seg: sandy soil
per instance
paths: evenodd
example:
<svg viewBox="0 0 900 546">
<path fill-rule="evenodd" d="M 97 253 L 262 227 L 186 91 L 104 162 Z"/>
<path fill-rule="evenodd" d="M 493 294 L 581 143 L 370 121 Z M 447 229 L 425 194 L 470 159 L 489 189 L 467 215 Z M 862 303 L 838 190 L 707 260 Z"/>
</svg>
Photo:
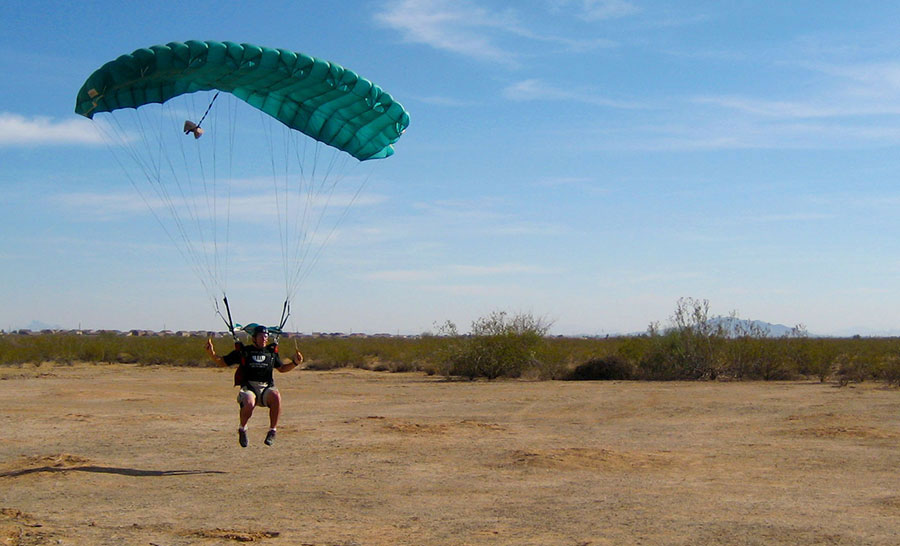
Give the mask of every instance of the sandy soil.
<svg viewBox="0 0 900 546">
<path fill-rule="evenodd" d="M 258 412 L 250 423 L 250 446 L 242 450 L 236 439 L 237 405 L 228 370 L 106 365 L 44 366 L 0 367 L 0 540 L 5 544 L 213 545 L 243 542 L 315 546 L 388 545 L 647 545 L 900 544 L 900 391 L 877 385 L 843 387 L 814 383 L 450 382 L 418 374 L 393 374 L 351 370 L 288 373 L 277 377 L 285 406 L 275 446 L 262 445 L 268 416 Z"/>
</svg>

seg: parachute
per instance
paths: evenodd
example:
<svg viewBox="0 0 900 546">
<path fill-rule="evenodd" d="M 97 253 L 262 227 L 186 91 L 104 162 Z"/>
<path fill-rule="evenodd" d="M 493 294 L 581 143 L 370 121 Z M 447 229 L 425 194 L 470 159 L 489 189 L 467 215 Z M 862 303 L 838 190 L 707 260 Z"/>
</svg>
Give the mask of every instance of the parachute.
<svg viewBox="0 0 900 546">
<path fill-rule="evenodd" d="M 221 296 L 227 305 L 227 264 L 234 259 L 229 250 L 241 234 L 232 229 L 233 217 L 246 212 L 260 201 L 256 197 L 265 192 L 270 200 L 262 215 L 270 216 L 277 225 L 286 290 L 281 328 L 289 313 L 289 303 L 350 207 L 359 196 L 368 177 L 349 177 L 345 170 L 372 159 L 384 159 L 394 154 L 394 146 L 409 124 L 409 113 L 383 89 L 354 72 L 328 61 L 287 50 L 262 47 L 247 43 L 200 41 L 156 45 L 110 60 L 87 78 L 76 98 L 76 113 L 99 122 L 94 124 L 106 139 L 129 180 L 192 267 L 214 302 L 218 313 L 234 333 L 234 324 L 217 310 Z M 271 189 L 263 189 L 262 178 L 271 178 Z"/>
<path fill-rule="evenodd" d="M 392 147 L 409 124 L 409 116 L 399 103 L 373 83 L 336 64 L 291 51 L 230 42 L 190 41 L 184 43 L 176 42 L 137 50 L 107 63 L 89 77 L 78 93 L 75 112 L 91 119 L 97 112 L 110 112 L 123 108 L 136 108 L 151 103 L 162 103 L 180 95 L 213 89 L 230 93 L 282 122 L 289 127 L 362 160 L 388 157 L 394 152 Z"/>
</svg>

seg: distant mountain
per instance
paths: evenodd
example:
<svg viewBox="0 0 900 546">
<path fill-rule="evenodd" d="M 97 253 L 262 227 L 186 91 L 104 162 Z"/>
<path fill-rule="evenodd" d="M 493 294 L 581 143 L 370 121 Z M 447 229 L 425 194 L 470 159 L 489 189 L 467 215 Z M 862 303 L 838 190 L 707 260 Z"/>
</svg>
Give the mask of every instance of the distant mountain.
<svg viewBox="0 0 900 546">
<path fill-rule="evenodd" d="M 780 324 L 775 324 L 758 320 L 752 320 L 729 317 L 718 316 L 710 319 L 710 323 L 715 326 L 721 326 L 728 335 L 736 335 L 761 333 L 769 337 L 784 337 L 793 333 L 793 328 Z"/>
<path fill-rule="evenodd" d="M 748 333 L 755 335 L 763 334 L 767 337 L 781 337 L 793 334 L 793 328 L 780 324 L 775 324 L 758 320 L 754 320 L 742 319 L 734 317 L 717 316 L 707 320 L 715 328 L 721 326 L 727 335 L 736 336 Z M 612 336 L 617 335 L 636 336 L 647 335 L 647 330 L 639 332 L 634 332 L 626 334 L 609 334 Z M 669 332 L 675 327 L 670 325 L 662 329 L 665 332 Z M 587 337 L 600 337 L 598 336 L 584 336 Z"/>
<path fill-rule="evenodd" d="M 53 325 L 37 320 L 33 320 L 25 326 L 12 328 L 12 330 L 30 330 L 34 332 L 38 332 L 44 330 L 58 330 L 63 328 L 58 325 Z"/>
</svg>

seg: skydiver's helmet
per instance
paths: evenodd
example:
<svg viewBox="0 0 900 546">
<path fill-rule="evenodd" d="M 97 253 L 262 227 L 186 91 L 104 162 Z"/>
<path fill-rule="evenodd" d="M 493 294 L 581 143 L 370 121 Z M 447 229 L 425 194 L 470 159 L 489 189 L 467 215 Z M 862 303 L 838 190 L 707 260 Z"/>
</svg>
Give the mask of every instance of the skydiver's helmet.
<svg viewBox="0 0 900 546">
<path fill-rule="evenodd" d="M 243 326 L 240 329 L 252 338 L 254 336 L 259 333 L 268 333 L 269 331 L 267 327 L 263 325 L 256 323 L 250 323 Z"/>
</svg>

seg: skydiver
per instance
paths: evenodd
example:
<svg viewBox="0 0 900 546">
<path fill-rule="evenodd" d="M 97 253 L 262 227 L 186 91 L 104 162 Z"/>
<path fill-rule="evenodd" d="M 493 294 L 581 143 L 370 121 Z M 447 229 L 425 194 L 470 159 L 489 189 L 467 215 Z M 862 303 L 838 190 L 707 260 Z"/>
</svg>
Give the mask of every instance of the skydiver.
<svg viewBox="0 0 900 546">
<path fill-rule="evenodd" d="M 248 441 L 246 432 L 247 424 L 256 406 L 269 407 L 270 428 L 265 438 L 265 444 L 271 446 L 275 440 L 277 423 L 280 415 L 281 405 L 281 396 L 274 383 L 273 368 L 282 373 L 291 371 L 303 362 L 303 355 L 297 349 L 293 361 L 283 362 L 279 356 L 277 344 L 268 344 L 268 330 L 265 326 L 257 325 L 252 331 L 252 346 L 237 342 L 234 350 L 223 357 L 216 355 L 211 338 L 207 341 L 206 350 L 211 359 L 220 367 L 238 365 L 235 374 L 235 385 L 241 387 L 237 397 L 240 408 L 240 426 L 238 430 L 239 442 L 242 447 L 247 447 Z"/>
</svg>

